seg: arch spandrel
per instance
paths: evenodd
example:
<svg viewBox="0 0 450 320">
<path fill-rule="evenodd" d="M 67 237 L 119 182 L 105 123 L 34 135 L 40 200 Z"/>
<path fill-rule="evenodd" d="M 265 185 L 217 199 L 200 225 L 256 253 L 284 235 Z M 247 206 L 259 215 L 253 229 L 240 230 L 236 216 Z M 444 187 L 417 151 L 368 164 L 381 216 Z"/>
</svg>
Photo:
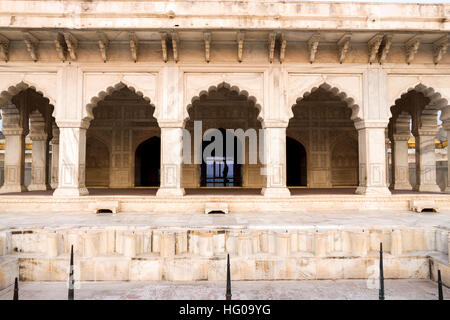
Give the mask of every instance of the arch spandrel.
<svg viewBox="0 0 450 320">
<path fill-rule="evenodd" d="M 202 90 L 192 97 L 190 103 L 188 103 L 184 111 L 184 124 L 189 118 L 189 111 L 193 106 L 195 102 L 200 100 L 200 97 L 207 96 L 211 93 L 223 88 L 236 92 L 239 95 L 245 96 L 248 100 L 254 102 L 255 106 L 259 111 L 258 118 L 259 121 L 263 121 L 263 116 L 262 114 L 263 110 L 261 105 L 255 96 L 249 95 L 248 90 L 242 90 L 237 86 L 233 86 L 226 82 L 222 82 L 218 84 L 210 86 L 207 90 Z"/>
<path fill-rule="evenodd" d="M 390 107 L 394 105 L 399 98 L 400 100 L 403 95 L 413 90 L 422 93 L 425 97 L 430 98 L 430 104 L 433 108 L 442 109 L 448 106 L 450 102 L 450 76 L 400 76 L 388 76 L 388 106 Z"/>
<path fill-rule="evenodd" d="M 29 88 L 33 89 L 44 97 L 48 99 L 50 104 L 54 106 L 54 114 L 57 106 L 57 83 L 56 74 L 1 74 L 0 79 L 0 105 L 11 99 L 15 95 L 20 92 Z"/>
<path fill-rule="evenodd" d="M 200 96 L 224 86 L 231 90 L 247 96 L 250 100 L 254 100 L 256 106 L 260 111 L 259 117 L 264 118 L 265 113 L 264 84 L 264 78 L 263 73 L 202 73 L 187 73 L 184 77 L 184 86 L 185 88 L 183 102 L 183 119 L 187 119 L 189 117 L 188 110 L 194 101 L 200 98 Z"/>
<path fill-rule="evenodd" d="M 309 95 L 318 89 L 321 88 L 326 90 L 341 98 L 343 102 L 347 103 L 348 107 L 352 109 L 351 119 L 356 121 L 364 118 L 362 112 L 362 84 L 360 75 L 352 76 L 346 76 L 334 75 L 330 76 L 324 75 L 305 75 L 296 74 L 289 76 L 289 89 L 287 108 L 286 112 L 291 119 L 294 115 L 292 109 L 301 99 Z"/>
<path fill-rule="evenodd" d="M 92 119 L 93 117 L 92 111 L 100 101 L 110 94 L 127 86 L 132 91 L 151 103 L 155 108 L 154 116 L 157 120 L 160 112 L 156 91 L 157 79 L 155 74 L 85 74 L 84 79 L 84 85 L 83 104 L 85 107 L 83 111 L 83 118 Z"/>
</svg>

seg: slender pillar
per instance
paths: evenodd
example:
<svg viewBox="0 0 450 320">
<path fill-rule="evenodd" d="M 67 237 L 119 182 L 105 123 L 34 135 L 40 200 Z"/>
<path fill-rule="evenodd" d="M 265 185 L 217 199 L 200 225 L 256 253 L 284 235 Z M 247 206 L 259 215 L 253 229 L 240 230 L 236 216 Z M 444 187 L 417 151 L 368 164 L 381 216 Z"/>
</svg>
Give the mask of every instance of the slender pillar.
<svg viewBox="0 0 450 320">
<path fill-rule="evenodd" d="M 85 168 L 86 146 L 86 132 L 89 125 L 89 121 L 56 121 L 60 131 L 60 146 L 59 161 L 58 186 L 53 195 L 62 197 L 87 195 L 88 191 L 85 186 Z"/>
<path fill-rule="evenodd" d="M 436 182 L 436 170 L 435 147 L 435 139 L 437 132 L 437 125 L 435 128 L 426 130 L 420 129 L 414 131 L 416 150 L 416 178 L 417 182 L 415 188 L 416 191 L 423 192 L 442 192 Z"/>
<path fill-rule="evenodd" d="M 278 122 L 271 123 L 266 121 L 263 123 L 264 133 L 264 150 L 258 154 L 264 154 L 264 158 L 262 162 L 265 163 L 264 174 L 266 175 L 265 186 L 262 190 L 262 194 L 267 197 L 290 197 L 290 192 L 286 186 L 286 131 L 287 123 L 283 122 Z M 263 137 L 259 137 L 260 140 Z"/>
<path fill-rule="evenodd" d="M 48 190 L 50 189 L 48 169 L 49 157 L 49 136 L 46 130 L 46 124 L 44 116 L 37 110 L 30 114 L 30 138 L 32 141 L 32 172 L 31 183 L 28 187 L 28 191 L 44 190 Z"/>
<path fill-rule="evenodd" d="M 51 187 L 52 189 L 56 189 L 58 185 L 58 179 L 59 157 L 59 129 L 56 124 L 57 123 L 53 122 L 52 127 L 52 134 L 53 136 L 51 141 L 52 147 L 51 169 Z"/>
<path fill-rule="evenodd" d="M 373 121 L 364 121 L 362 120 L 355 123 L 355 126 L 358 131 L 359 155 L 359 186 L 356 191 L 357 194 L 372 195 L 389 195 L 390 193 L 386 182 L 385 129 L 388 122 L 375 120 Z"/>
<path fill-rule="evenodd" d="M 185 193 L 184 188 L 181 187 L 182 152 L 183 146 L 183 129 L 177 124 L 170 125 L 170 123 L 160 123 L 161 131 L 161 158 L 160 181 L 160 187 L 157 192 L 157 196 L 166 197 L 182 197 Z"/>
<path fill-rule="evenodd" d="M 392 188 L 396 190 L 412 190 L 409 177 L 408 149 L 408 141 L 411 135 L 407 134 L 394 134 L 392 138 L 392 164 L 393 168 L 392 173 Z"/>
<path fill-rule="evenodd" d="M 21 121 L 22 115 L 18 108 L 13 103 L 8 102 L 3 109 L 2 131 L 5 137 L 4 175 L 4 183 L 0 190 L 0 193 L 19 192 L 28 191 L 24 185 L 25 157 L 25 138 L 28 129 L 24 128 Z"/>
</svg>

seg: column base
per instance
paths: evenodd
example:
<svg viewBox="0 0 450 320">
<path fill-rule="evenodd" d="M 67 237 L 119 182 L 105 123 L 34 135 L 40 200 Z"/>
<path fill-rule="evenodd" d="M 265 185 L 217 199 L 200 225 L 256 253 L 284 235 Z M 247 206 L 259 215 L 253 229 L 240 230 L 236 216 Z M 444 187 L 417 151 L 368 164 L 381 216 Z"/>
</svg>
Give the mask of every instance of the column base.
<svg viewBox="0 0 450 320">
<path fill-rule="evenodd" d="M 440 194 L 441 190 L 440 187 L 437 185 L 418 185 L 414 190 L 418 192 L 439 192 Z"/>
<path fill-rule="evenodd" d="M 89 194 L 88 189 L 84 187 L 82 188 L 56 188 L 52 195 L 55 197 L 72 197 L 85 196 Z"/>
<path fill-rule="evenodd" d="M 364 195 L 391 195 L 391 194 L 390 190 L 386 187 L 374 187 L 360 186 L 356 189 L 355 193 L 357 194 Z"/>
<path fill-rule="evenodd" d="M 277 198 L 291 197 L 289 196 L 291 195 L 289 189 L 285 187 L 277 187 L 275 188 L 262 188 L 261 194 L 266 197 Z"/>
<path fill-rule="evenodd" d="M 58 186 L 58 182 L 55 182 L 50 184 L 51 188 L 52 189 L 56 189 Z"/>
<path fill-rule="evenodd" d="M 27 187 L 26 187 L 22 185 L 3 185 L 0 189 L 0 193 L 11 193 L 22 192 L 26 192 L 28 191 Z"/>
<path fill-rule="evenodd" d="M 413 189 L 411 185 L 412 184 L 406 184 L 399 183 L 391 185 L 391 188 L 395 190 L 411 190 Z"/>
<path fill-rule="evenodd" d="M 30 184 L 28 187 L 28 191 L 44 191 L 51 190 L 51 186 L 48 184 Z"/>
<path fill-rule="evenodd" d="M 159 197 L 182 197 L 185 195 L 185 191 L 184 188 L 159 188 L 157 191 L 156 196 Z"/>
</svg>

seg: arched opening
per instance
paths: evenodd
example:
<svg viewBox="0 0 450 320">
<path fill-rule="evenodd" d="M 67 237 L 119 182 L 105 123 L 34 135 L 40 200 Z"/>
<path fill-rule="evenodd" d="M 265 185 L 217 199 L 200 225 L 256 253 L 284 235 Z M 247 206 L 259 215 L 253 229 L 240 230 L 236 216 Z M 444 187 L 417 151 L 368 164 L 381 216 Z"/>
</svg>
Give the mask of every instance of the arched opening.
<svg viewBox="0 0 450 320">
<path fill-rule="evenodd" d="M 286 130 L 286 135 L 293 138 L 286 139 L 287 187 L 305 186 L 311 189 L 322 188 L 336 188 L 351 187 L 352 191 L 343 189 L 339 192 L 354 193 L 353 188 L 358 187 L 358 134 L 352 119 L 352 110 L 348 104 L 348 99 L 344 101 L 344 94 L 337 94 L 335 90 L 325 85 L 321 85 L 297 100 L 296 104 L 292 107 L 293 115 Z M 300 189 L 295 193 L 307 192 Z M 303 146 L 297 141 L 303 141 Z"/>
<path fill-rule="evenodd" d="M 301 143 L 294 139 L 286 136 L 286 157 L 287 179 L 287 187 L 294 187 L 307 186 L 307 156 L 305 147 Z"/>
<path fill-rule="evenodd" d="M 138 186 L 159 186 L 160 130 L 157 121 L 153 115 L 156 108 L 146 99 L 126 86 L 120 86 L 98 102 L 92 110 L 93 118 L 87 131 L 87 141 L 101 141 L 109 152 L 109 162 L 97 160 L 96 164 L 102 167 L 95 170 L 102 172 L 94 178 L 86 177 L 86 187 L 100 187 L 114 189 L 118 192 L 122 189 L 129 189 Z M 86 157 L 86 163 L 96 160 L 99 155 L 99 150 L 87 144 Z M 154 166 L 158 166 L 156 174 Z"/>
<path fill-rule="evenodd" d="M 86 185 L 90 187 L 103 187 L 107 188 L 109 186 L 110 168 L 110 154 L 107 146 L 102 142 L 98 139 L 93 137 L 89 137 L 86 142 L 86 153 L 89 155 L 86 160 Z"/>
<path fill-rule="evenodd" d="M 399 192 L 414 190 L 421 192 L 439 192 L 447 187 L 448 164 L 448 157 L 444 149 L 447 145 L 446 133 L 439 121 L 439 110 L 446 105 L 445 99 L 440 98 L 440 95 L 421 85 L 419 85 L 400 96 L 391 107 L 392 116 L 389 123 L 388 130 L 389 142 L 388 151 L 390 171 L 390 188 Z"/>
<path fill-rule="evenodd" d="M 204 187 L 216 187 L 258 189 L 264 187 L 264 177 L 261 173 L 262 165 L 258 158 L 260 121 L 258 117 L 260 111 L 254 100 L 249 98 L 246 94 L 223 84 L 217 87 L 213 87 L 207 92 L 203 92 L 188 108 L 189 117 L 185 123 L 185 128 L 190 134 L 193 153 L 191 164 L 183 164 L 182 183 L 184 188 L 189 189 Z M 200 156 L 196 155 L 194 146 L 195 136 L 200 129 L 202 142 Z M 218 147 L 216 139 L 220 140 L 223 144 Z M 195 125 L 199 130 L 194 131 Z M 196 156 L 200 161 L 195 162 Z M 215 150 L 209 154 L 205 152 Z"/>
<path fill-rule="evenodd" d="M 0 165 L 3 169 L 1 193 L 29 191 L 43 191 L 50 190 L 51 165 L 50 154 L 50 141 L 53 137 L 52 126 L 53 120 L 52 115 L 54 107 L 50 104 L 50 100 L 33 88 L 22 83 L 14 87 L 10 88 L 8 92 L 3 92 L 1 100 L 2 116 L 2 130 L 3 140 L 0 144 Z"/>
<path fill-rule="evenodd" d="M 160 156 L 158 150 L 160 150 L 161 142 L 159 137 L 153 137 L 141 143 L 136 150 L 135 155 L 135 187 L 156 187 L 160 185 Z"/>
</svg>

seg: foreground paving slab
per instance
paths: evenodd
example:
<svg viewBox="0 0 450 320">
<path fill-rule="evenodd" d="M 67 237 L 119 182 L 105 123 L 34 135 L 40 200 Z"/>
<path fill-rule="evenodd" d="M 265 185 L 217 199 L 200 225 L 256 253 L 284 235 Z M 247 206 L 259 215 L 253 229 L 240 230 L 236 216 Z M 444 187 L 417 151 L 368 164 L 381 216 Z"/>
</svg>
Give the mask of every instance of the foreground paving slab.
<svg viewBox="0 0 450 320">
<path fill-rule="evenodd" d="M 260 300 L 270 300 L 274 299 L 287 300 L 295 299 L 316 300 L 328 299 L 335 300 L 374 300 L 378 299 L 378 289 L 365 280 L 340 280 L 336 281 L 328 280 L 314 281 L 237 281 L 232 283 L 233 300 L 255 299 Z M 105 300 L 178 300 L 182 299 L 191 300 L 224 300 L 225 290 L 225 282 L 184 282 L 180 283 L 166 282 L 83 282 L 78 284 L 75 293 L 75 299 L 81 300 L 92 299 Z M 385 280 L 385 292 L 386 300 L 434 300 L 439 296 L 436 282 L 425 280 L 412 280 Z M 20 282 L 20 300 L 67 300 L 67 284 L 63 282 Z M 11 300 L 13 295 L 13 285 L 0 292 L 0 300 Z M 450 288 L 443 287 L 444 299 L 450 299 Z"/>
</svg>

